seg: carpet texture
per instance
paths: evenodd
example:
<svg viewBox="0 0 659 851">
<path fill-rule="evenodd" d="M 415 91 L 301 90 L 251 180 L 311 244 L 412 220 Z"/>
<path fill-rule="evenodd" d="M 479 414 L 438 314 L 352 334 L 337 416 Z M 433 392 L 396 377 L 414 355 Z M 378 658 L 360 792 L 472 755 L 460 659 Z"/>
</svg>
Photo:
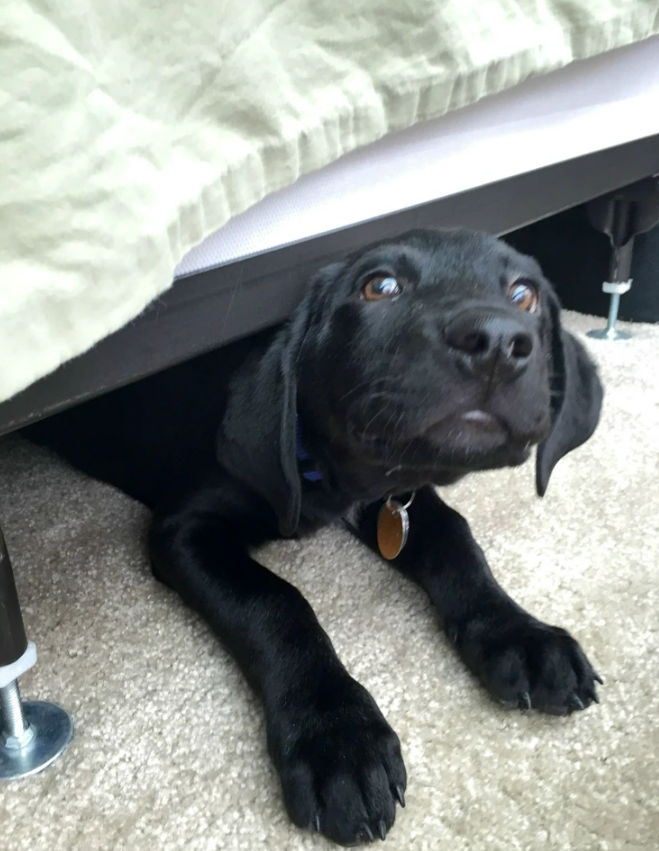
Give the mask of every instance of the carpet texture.
<svg viewBox="0 0 659 851">
<path fill-rule="evenodd" d="M 658 630 L 659 474 L 659 327 L 637 325 L 632 342 L 588 342 L 600 363 L 607 391 L 603 422 L 592 441 L 558 465 L 544 501 L 534 497 L 532 467 L 475 476 L 445 492 L 448 501 L 467 516 L 501 583 L 534 614 L 572 630 L 607 683 L 600 690 L 601 704 L 564 720 L 507 710 L 494 703 L 464 669 L 441 634 L 425 596 L 339 529 L 327 530 L 306 542 L 281 542 L 264 548 L 259 558 L 305 592 L 350 671 L 369 689 L 400 736 L 409 774 L 408 801 L 384 845 L 390 851 L 495 851 L 656 849 L 659 844 L 659 634 Z M 330 842 L 290 826 L 282 805 L 277 779 L 267 760 L 261 711 L 233 664 L 202 623 L 150 577 L 143 546 L 146 511 L 112 489 L 79 475 L 48 455 L 12 437 L 0 443 L 0 513 L 13 559 L 29 635 L 38 645 L 39 663 L 22 681 L 24 695 L 59 700 L 73 715 L 77 733 L 64 759 L 38 778 L 0 786 L 0 832 L 3 851 L 94 851 L 98 849 L 222 851 L 330 849 Z M 570 314 L 568 325 L 580 333 L 603 322 Z"/>
</svg>

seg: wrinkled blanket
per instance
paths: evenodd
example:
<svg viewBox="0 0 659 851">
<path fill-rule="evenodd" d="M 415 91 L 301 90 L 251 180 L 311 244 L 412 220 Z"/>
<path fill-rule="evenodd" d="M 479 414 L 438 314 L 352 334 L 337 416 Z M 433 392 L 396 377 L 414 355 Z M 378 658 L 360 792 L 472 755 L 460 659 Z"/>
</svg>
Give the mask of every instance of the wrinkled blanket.
<svg viewBox="0 0 659 851">
<path fill-rule="evenodd" d="M 149 302 L 171 285 L 174 267 L 193 245 L 270 192 L 391 131 L 436 116 L 570 62 L 645 38 L 659 31 L 659 0 L 350 0 L 190 0 L 165 4 L 154 0 L 4 0 L 0 5 L 0 402 L 136 317 Z"/>
</svg>

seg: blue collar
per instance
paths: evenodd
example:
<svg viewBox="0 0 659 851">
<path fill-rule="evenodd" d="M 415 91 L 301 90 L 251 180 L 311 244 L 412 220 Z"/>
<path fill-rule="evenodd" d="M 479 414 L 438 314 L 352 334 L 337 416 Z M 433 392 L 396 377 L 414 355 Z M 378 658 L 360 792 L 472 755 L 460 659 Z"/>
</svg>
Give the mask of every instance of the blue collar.
<svg viewBox="0 0 659 851">
<path fill-rule="evenodd" d="M 299 417 L 296 417 L 295 427 L 296 443 L 296 455 L 299 467 L 300 467 L 302 476 L 305 480 L 312 482 L 317 482 L 322 480 L 322 475 L 313 465 L 313 460 L 304 446 L 302 439 Z"/>
</svg>

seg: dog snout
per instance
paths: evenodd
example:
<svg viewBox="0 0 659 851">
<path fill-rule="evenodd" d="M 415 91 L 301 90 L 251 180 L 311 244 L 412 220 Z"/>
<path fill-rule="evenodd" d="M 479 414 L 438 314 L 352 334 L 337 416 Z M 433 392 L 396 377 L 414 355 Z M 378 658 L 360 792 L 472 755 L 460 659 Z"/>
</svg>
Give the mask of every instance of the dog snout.
<svg viewBox="0 0 659 851">
<path fill-rule="evenodd" d="M 521 374 L 527 366 L 534 347 L 534 338 L 521 321 L 514 316 L 477 310 L 463 312 L 448 324 L 445 334 L 446 342 L 461 364 L 474 376 L 489 380 L 511 380 Z"/>
</svg>

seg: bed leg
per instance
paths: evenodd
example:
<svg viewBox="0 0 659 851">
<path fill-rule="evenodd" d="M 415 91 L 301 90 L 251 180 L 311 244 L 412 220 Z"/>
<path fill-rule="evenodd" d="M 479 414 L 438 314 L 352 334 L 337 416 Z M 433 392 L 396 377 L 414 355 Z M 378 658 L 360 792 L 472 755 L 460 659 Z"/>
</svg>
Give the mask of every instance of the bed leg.
<svg viewBox="0 0 659 851">
<path fill-rule="evenodd" d="M 38 773 L 59 757 L 71 740 L 73 729 L 71 718 L 66 711 L 53 703 L 42 701 L 22 701 L 18 683 L 18 678 L 36 663 L 36 646 L 27 640 L 11 564 L 0 527 L 0 780 L 8 780 Z"/>
<path fill-rule="evenodd" d="M 652 177 L 645 179 L 590 202 L 587 209 L 590 222 L 595 228 L 608 236 L 612 247 L 609 281 L 603 283 L 602 288 L 611 298 L 606 329 L 589 331 L 588 336 L 598 339 L 614 340 L 631 338 L 631 334 L 616 329 L 621 295 L 629 291 L 632 283 L 631 272 L 635 236 L 649 230 L 659 222 L 659 179 Z"/>
</svg>

